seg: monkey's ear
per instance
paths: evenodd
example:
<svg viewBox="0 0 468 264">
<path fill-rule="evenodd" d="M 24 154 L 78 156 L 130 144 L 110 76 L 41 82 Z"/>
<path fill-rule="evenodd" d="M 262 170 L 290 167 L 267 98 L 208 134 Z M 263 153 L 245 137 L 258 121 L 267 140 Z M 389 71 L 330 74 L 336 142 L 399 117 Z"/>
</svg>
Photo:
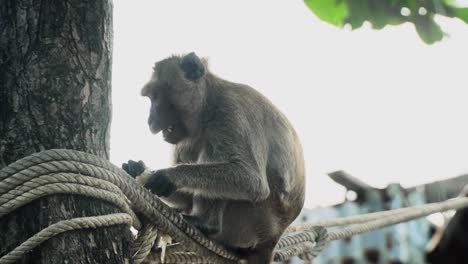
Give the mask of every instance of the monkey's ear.
<svg viewBox="0 0 468 264">
<path fill-rule="evenodd" d="M 205 73 L 205 68 L 202 62 L 198 56 L 193 52 L 192 52 L 182 57 L 181 67 L 184 73 L 186 78 L 193 81 L 200 79 Z"/>
</svg>

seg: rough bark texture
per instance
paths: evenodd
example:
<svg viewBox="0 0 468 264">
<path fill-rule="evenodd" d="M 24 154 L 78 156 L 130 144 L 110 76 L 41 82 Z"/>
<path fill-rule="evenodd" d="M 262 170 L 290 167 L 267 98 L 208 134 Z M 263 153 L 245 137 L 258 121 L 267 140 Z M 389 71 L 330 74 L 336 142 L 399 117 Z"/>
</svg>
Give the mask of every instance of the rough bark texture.
<svg viewBox="0 0 468 264">
<path fill-rule="evenodd" d="M 112 37 L 112 4 L 110 0 L 0 0 L 0 168 L 31 153 L 53 148 L 66 148 L 86 151 L 105 158 L 109 158 L 109 129 L 111 114 L 110 92 Z M 65 233 L 46 242 L 24 257 L 20 263 L 122 263 L 129 262 L 129 253 L 130 233 L 127 226 L 117 226 L 99 230 L 90 230 Z M 17 246 L 26 239 L 48 225 L 60 220 L 80 216 L 91 216 L 116 212 L 115 208 L 108 204 L 81 197 L 60 195 L 39 200 L 21 208 L 16 212 L 0 219 L 0 256 Z"/>
</svg>

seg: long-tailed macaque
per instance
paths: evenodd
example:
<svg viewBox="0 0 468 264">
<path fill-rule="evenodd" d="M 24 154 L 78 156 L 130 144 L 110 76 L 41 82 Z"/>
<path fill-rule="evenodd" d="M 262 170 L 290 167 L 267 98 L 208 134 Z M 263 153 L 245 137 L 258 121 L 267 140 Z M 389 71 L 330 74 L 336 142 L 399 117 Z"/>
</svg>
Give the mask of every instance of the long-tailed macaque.
<svg viewBox="0 0 468 264">
<path fill-rule="evenodd" d="M 268 263 L 272 261 L 273 249 L 284 230 L 300 212 L 304 203 L 305 172 L 302 148 L 297 135 L 289 121 L 266 97 L 247 85 L 230 82 L 217 77 L 208 70 L 206 62 L 193 53 L 183 56 L 173 56 L 156 63 L 152 77 L 142 90 L 142 95 L 151 99 L 151 107 L 148 122 L 151 132 L 155 134 L 162 132 L 165 141 L 175 145 L 173 154 L 174 167 L 153 171 L 145 181 L 145 186 L 183 214 L 186 220 L 194 225 L 211 238 L 237 251 L 250 263 Z M 139 164 L 134 162 L 125 165 L 127 172 Z"/>
</svg>

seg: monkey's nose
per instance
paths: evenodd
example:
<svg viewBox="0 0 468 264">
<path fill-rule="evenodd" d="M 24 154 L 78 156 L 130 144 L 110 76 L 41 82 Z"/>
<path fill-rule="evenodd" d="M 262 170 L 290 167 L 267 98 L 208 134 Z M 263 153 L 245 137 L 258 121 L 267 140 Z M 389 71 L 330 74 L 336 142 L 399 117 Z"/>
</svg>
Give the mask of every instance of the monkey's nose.
<svg viewBox="0 0 468 264">
<path fill-rule="evenodd" d="M 156 122 L 150 118 L 148 120 L 148 125 L 151 132 L 151 133 L 156 134 L 162 130 L 156 125 Z"/>
</svg>

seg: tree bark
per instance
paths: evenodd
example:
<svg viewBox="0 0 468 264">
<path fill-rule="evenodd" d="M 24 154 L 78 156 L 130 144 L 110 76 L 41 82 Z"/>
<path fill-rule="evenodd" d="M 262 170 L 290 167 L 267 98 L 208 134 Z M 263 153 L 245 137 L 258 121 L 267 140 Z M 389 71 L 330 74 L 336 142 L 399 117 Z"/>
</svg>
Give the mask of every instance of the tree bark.
<svg viewBox="0 0 468 264">
<path fill-rule="evenodd" d="M 16 160 L 35 152 L 55 148 L 65 148 L 86 151 L 105 158 L 109 158 L 109 134 L 111 111 L 112 4 L 111 0 L 47 0 L 0 0 L 0 168 Z M 24 256 L 19 263 L 130 263 L 129 246 L 131 236 L 128 226 L 116 226 L 97 230 L 83 230 L 65 233 L 46 242 Z M 0 257 L 46 226 L 61 220 L 82 216 L 93 216 L 117 212 L 116 208 L 103 202 L 77 196 L 56 195 L 38 200 L 0 219 Z"/>
</svg>

